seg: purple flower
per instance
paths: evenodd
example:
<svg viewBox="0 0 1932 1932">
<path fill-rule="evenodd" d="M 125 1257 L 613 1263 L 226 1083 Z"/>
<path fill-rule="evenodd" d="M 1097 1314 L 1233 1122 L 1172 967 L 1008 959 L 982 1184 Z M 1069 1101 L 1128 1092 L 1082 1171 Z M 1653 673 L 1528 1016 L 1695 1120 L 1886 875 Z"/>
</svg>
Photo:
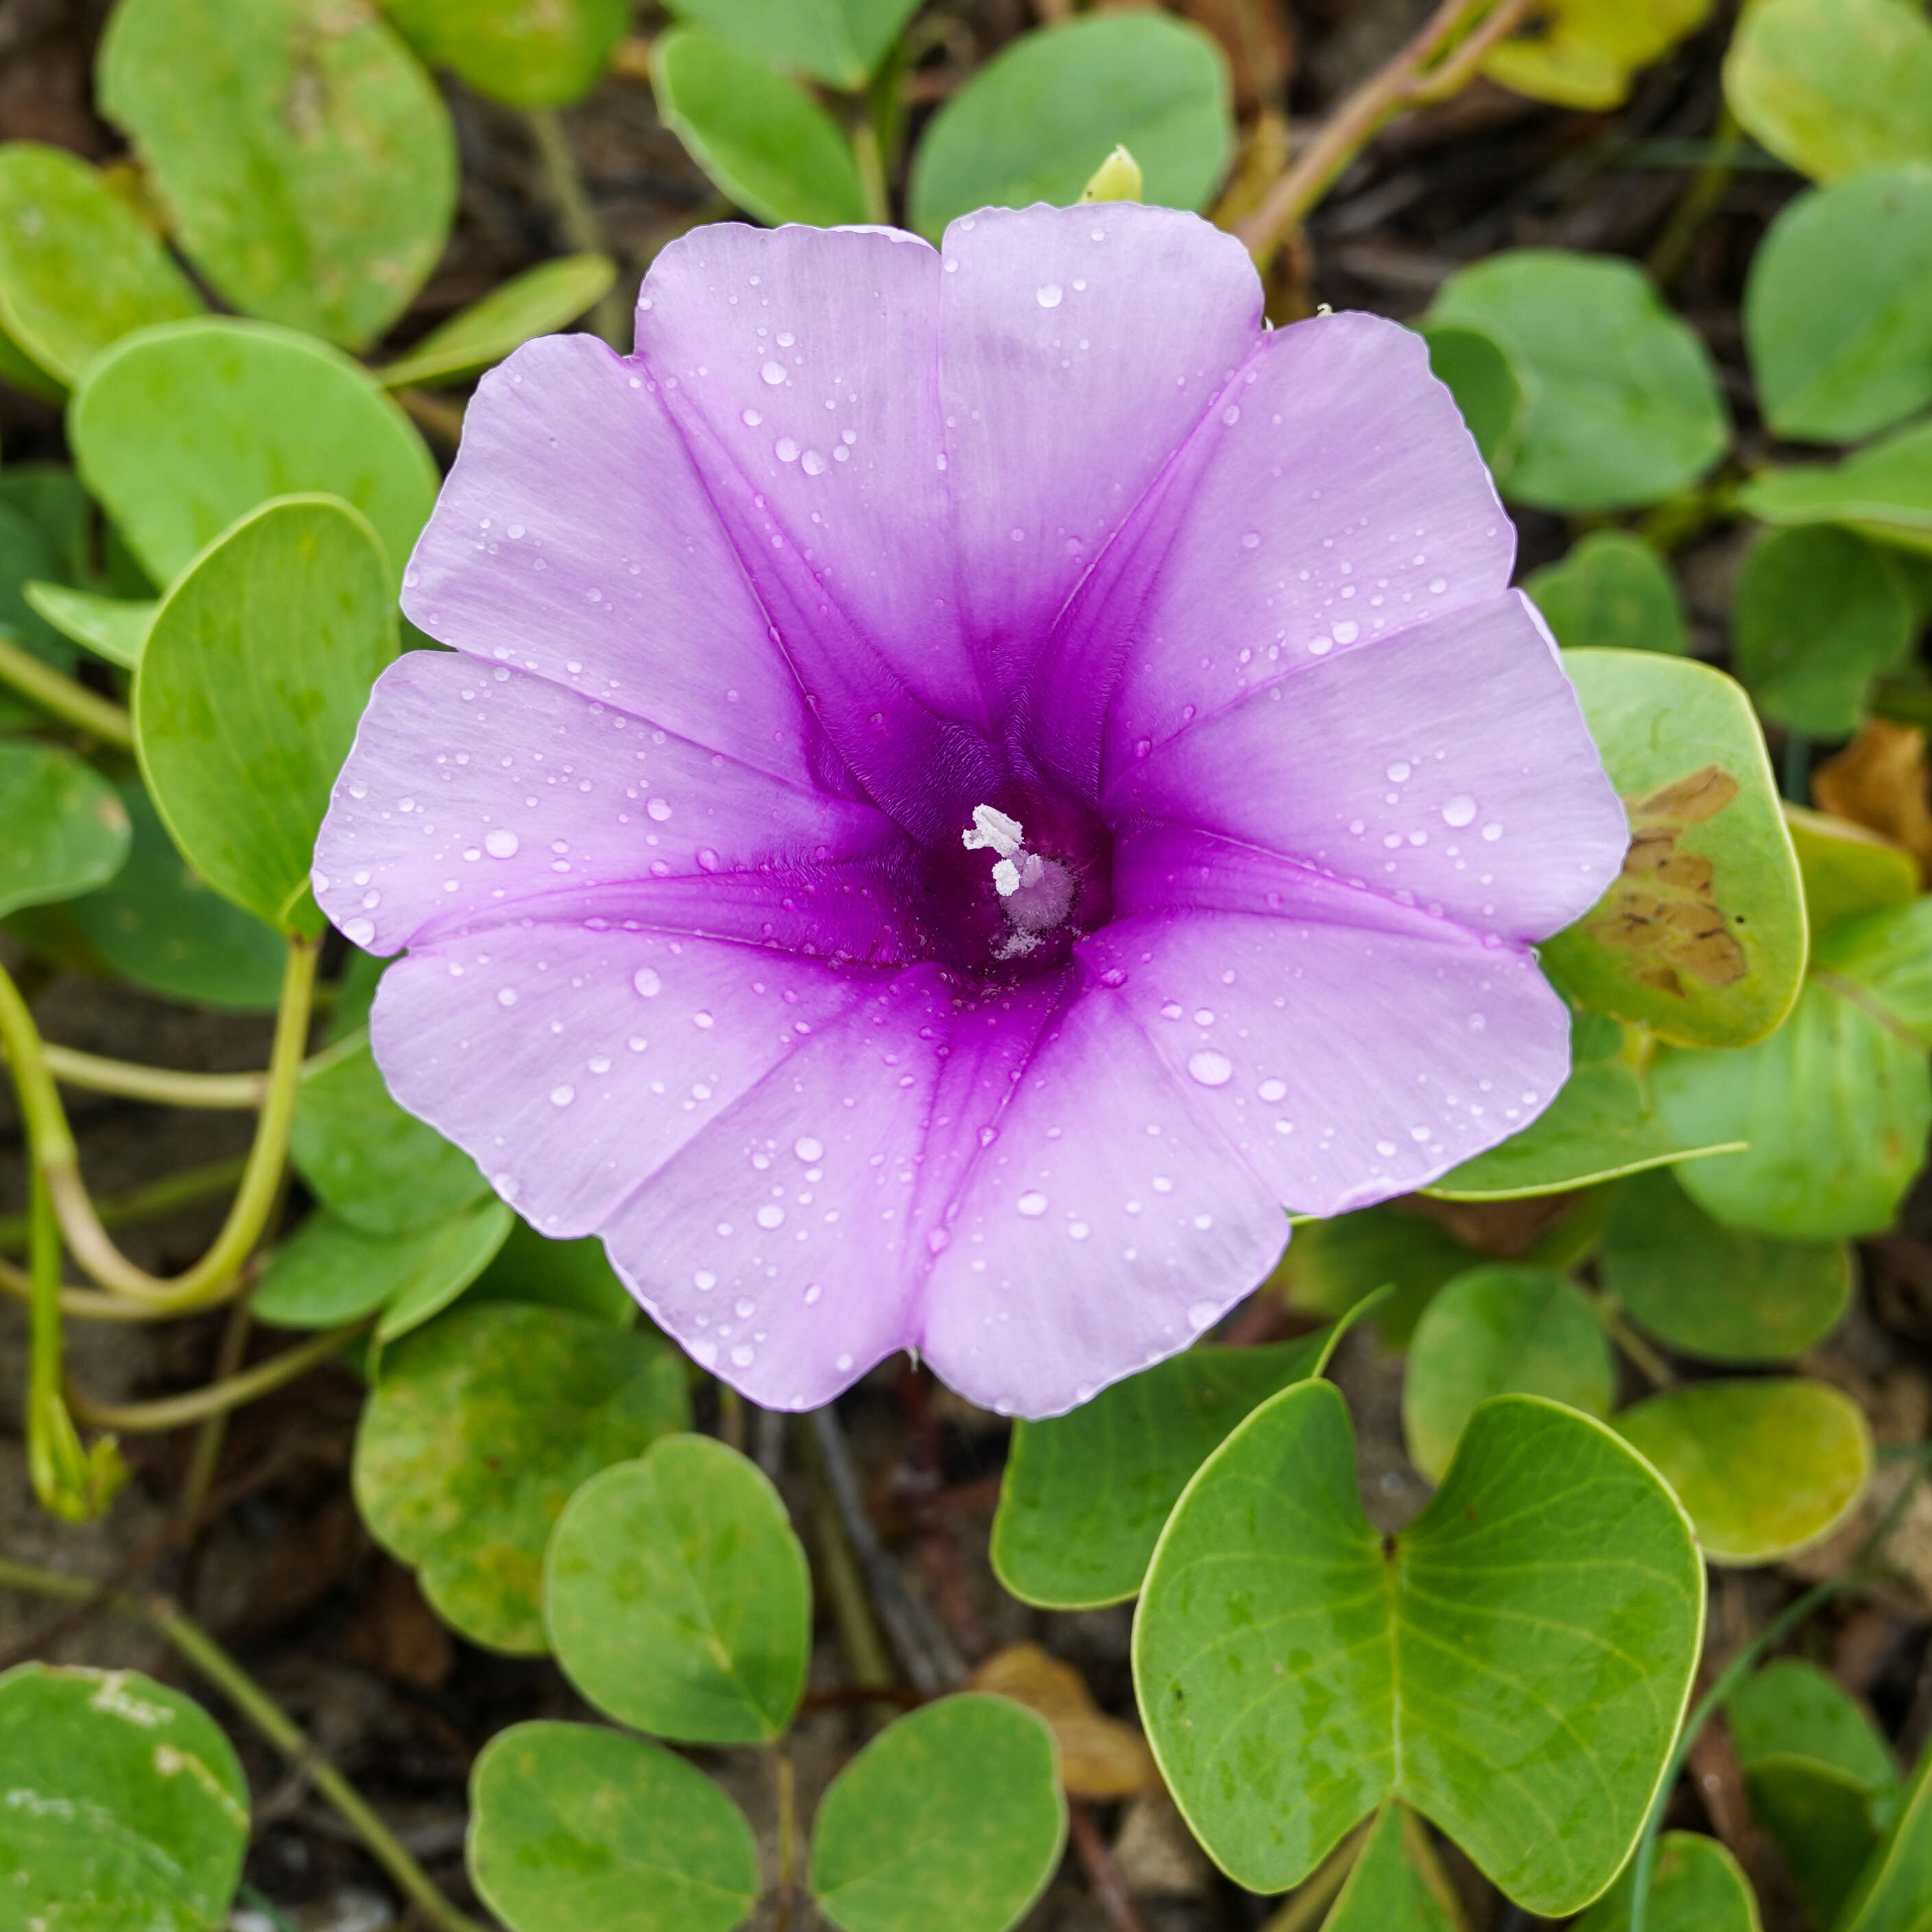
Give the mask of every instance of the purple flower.
<svg viewBox="0 0 1932 1932">
<path fill-rule="evenodd" d="M 1286 1241 L 1286 1208 L 1327 1216 L 1415 1188 L 1527 1124 L 1566 1077 L 1568 1019 L 1528 949 L 1590 906 L 1618 868 L 1627 832 L 1546 631 L 1509 582 L 1514 534 L 1418 337 L 1374 316 L 1337 314 L 1264 333 L 1256 278 L 1238 244 L 1190 214 L 1121 204 L 985 212 L 953 224 L 940 252 L 897 232 L 706 226 L 665 250 L 644 285 L 632 358 L 580 334 L 532 343 L 482 386 L 457 464 L 405 580 L 410 616 L 458 652 L 407 654 L 380 682 L 317 847 L 317 897 L 358 945 L 409 953 L 382 980 L 374 1049 L 396 1097 L 474 1155 L 502 1196 L 549 1234 L 598 1233 L 644 1306 L 701 1362 L 770 1407 L 822 1404 L 890 1351 L 913 1346 L 974 1401 L 1040 1417 L 1181 1348 L 1266 1275 Z"/>
</svg>

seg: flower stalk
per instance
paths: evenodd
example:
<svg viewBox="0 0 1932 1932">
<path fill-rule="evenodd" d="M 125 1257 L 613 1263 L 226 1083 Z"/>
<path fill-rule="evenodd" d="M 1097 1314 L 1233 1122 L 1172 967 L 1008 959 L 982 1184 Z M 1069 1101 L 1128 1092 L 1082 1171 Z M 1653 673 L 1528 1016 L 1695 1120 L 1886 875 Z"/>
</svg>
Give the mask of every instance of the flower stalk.
<svg viewBox="0 0 1932 1932">
<path fill-rule="evenodd" d="M 0 679 L 44 711 L 94 738 L 130 752 L 135 743 L 131 719 L 126 709 L 103 698 L 29 652 L 0 629 Z"/>
<path fill-rule="evenodd" d="M 130 1433 L 162 1432 L 225 1414 L 296 1380 L 329 1358 L 369 1328 L 374 1318 L 365 1318 L 322 1333 L 244 1371 L 228 1376 L 183 1394 L 138 1403 L 114 1404 L 97 1402 L 69 1383 L 66 1394 L 74 1413 L 88 1423 Z"/>
</svg>

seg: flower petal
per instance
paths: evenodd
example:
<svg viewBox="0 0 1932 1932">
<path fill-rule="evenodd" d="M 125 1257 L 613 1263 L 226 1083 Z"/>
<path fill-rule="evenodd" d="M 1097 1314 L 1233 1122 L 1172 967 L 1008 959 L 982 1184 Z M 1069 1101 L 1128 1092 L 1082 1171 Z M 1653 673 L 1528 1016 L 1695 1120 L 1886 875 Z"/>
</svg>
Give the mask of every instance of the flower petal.
<svg viewBox="0 0 1932 1932">
<path fill-rule="evenodd" d="M 529 670 L 795 782 L 820 776 L 812 753 L 824 744 L 682 441 L 639 373 L 595 338 L 578 334 L 528 343 L 483 380 L 466 412 L 460 454 L 404 576 L 404 608 L 422 630 L 465 653 Z"/>
<path fill-rule="evenodd" d="M 784 870 L 796 880 L 825 874 L 828 860 L 871 859 L 899 843 L 894 828 L 868 805 L 847 802 L 670 735 L 610 706 L 523 671 L 484 668 L 467 656 L 417 650 L 392 664 L 377 682 L 318 839 L 314 884 L 322 909 L 359 945 L 384 954 L 453 926 L 500 923 L 535 909 L 530 903 L 623 887 L 591 909 L 679 929 L 716 929 L 724 910 L 714 889 L 696 908 L 664 883 Z M 866 925 L 876 929 L 884 901 L 867 900 Z M 860 955 L 879 950 L 876 940 L 850 944 Z"/>
<path fill-rule="evenodd" d="M 1554 646 L 1522 593 L 1509 591 L 1250 690 L 1117 770 L 1106 796 L 1112 811 L 1189 825 L 1287 857 L 1382 895 L 1422 904 L 1475 930 L 1532 940 L 1547 937 L 1586 911 L 1616 875 L 1628 842 L 1628 821 L 1603 769 Z"/>
<path fill-rule="evenodd" d="M 1284 916 L 1201 911 L 1125 917 L 1082 943 L 1081 954 L 1096 972 L 1120 975 L 1118 993 L 1171 1077 L 1192 1090 L 1201 1112 L 1279 1202 L 1298 1211 L 1328 1216 L 1414 1190 L 1529 1124 L 1552 1099 L 1569 1072 L 1569 1013 L 1525 950 L 1484 943 L 1446 922 L 1398 905 L 1337 908 L 1343 893 L 1318 880 L 1301 898 L 1294 868 L 1280 868 Z"/>
</svg>

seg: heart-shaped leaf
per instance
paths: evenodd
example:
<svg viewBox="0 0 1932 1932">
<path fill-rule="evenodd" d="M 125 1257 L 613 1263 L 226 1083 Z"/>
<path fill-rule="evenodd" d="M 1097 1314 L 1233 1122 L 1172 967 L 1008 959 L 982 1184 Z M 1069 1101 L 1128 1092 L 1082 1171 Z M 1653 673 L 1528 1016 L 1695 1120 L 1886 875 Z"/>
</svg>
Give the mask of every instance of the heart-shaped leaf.
<svg viewBox="0 0 1932 1932">
<path fill-rule="evenodd" d="M 201 1932 L 224 1919 L 240 1874 L 248 1834 L 248 1789 L 232 1746 L 208 1714 L 189 1698 L 134 1671 L 102 1672 L 25 1663 L 0 1676 L 0 1800 L 6 1822 L 0 1840 L 6 1923 L 22 1929 L 86 1928 L 87 1932 Z"/>
<path fill-rule="evenodd" d="M 449 68 L 476 91 L 513 106 L 541 109 L 567 106 L 589 92 L 602 78 L 630 22 L 628 0 L 549 0 L 538 7 L 523 0 L 383 0 L 384 10 L 402 34 L 430 65 Z"/>
<path fill-rule="evenodd" d="M 1379 1813 L 1322 1927 L 1322 1932 L 1460 1932 L 1462 1910 L 1428 1851 L 1425 1828 L 1415 1814 L 1404 1805 L 1391 1803 Z"/>
<path fill-rule="evenodd" d="M 1761 1932 L 1759 1916 L 1748 1880 L 1727 1848 L 1712 1838 L 1675 1831 L 1662 1837 L 1649 1889 L 1646 1922 L 1652 1932 Z M 1574 1927 L 1574 1932 L 1628 1932 L 1634 1874 L 1628 1868 L 1617 1885 Z"/>
<path fill-rule="evenodd" d="M 932 120 L 915 156 L 909 193 L 912 226 L 936 241 L 949 221 L 982 207 L 1072 203 L 1116 144 L 1126 146 L 1143 172 L 1143 202 L 1187 208 L 1200 208 L 1219 184 L 1234 147 L 1229 79 L 1226 58 L 1206 33 L 1155 10 L 1096 14 L 1020 36 L 982 66 Z"/>
<path fill-rule="evenodd" d="M 1654 547 L 1626 532 L 1598 531 L 1583 538 L 1560 562 L 1532 572 L 1522 584 L 1564 648 L 1604 647 L 1684 655 L 1688 647 L 1682 604 L 1672 571 Z"/>
<path fill-rule="evenodd" d="M 1703 1574 L 1688 1520 L 1652 1471 L 1603 1424 L 1534 1396 L 1495 1397 L 1472 1418 L 1442 1488 L 1408 1528 L 1385 1538 L 1363 1516 L 1348 1411 L 1331 1384 L 1310 1380 L 1264 1402 L 1208 1460 L 1178 1504 L 1156 1551 L 1135 1624 L 1134 1679 L 1151 1744 L 1182 1812 L 1217 1863 L 1249 1889 L 1274 1892 L 1300 1882 L 1352 1826 L 1391 1796 L 1401 1797 L 1449 1833 L 1499 1888 L 1532 1912 L 1561 1916 L 1596 1898 L 1624 1863 L 1652 1804 L 1688 1694 L 1702 1634 Z M 1604 1522 L 1618 1524 L 1614 1550 L 1604 1540 Z"/>
<path fill-rule="evenodd" d="M 1686 1193 L 1676 1175 L 1665 1170 L 1636 1177 L 1618 1190 L 1605 1229 L 1600 1264 L 1605 1287 L 1642 1327 L 1678 1352 L 1712 1362 L 1742 1364 L 1791 1360 L 1823 1340 L 1844 1315 L 1852 1288 L 1852 1256 L 1841 1242 L 1786 1242 L 1726 1226 L 1707 1216 Z"/>
<path fill-rule="evenodd" d="M 1703 1382 L 1670 1389 L 1619 1413 L 1614 1426 L 1669 1481 L 1695 1525 L 1706 1557 L 1716 1564 L 1751 1564 L 1778 1560 L 1830 1533 L 1856 1507 L 1870 1478 L 1873 1450 L 1869 1427 L 1856 1403 L 1830 1385 L 1803 1377 Z"/>
<path fill-rule="evenodd" d="M 710 178 L 730 200 L 768 224 L 794 222 L 824 226 L 863 223 L 868 218 L 865 194 L 851 148 L 829 115 L 796 83 L 726 41 L 693 28 L 676 28 L 657 40 L 651 66 L 659 112 Z"/>
<path fill-rule="evenodd" d="M 814 1827 L 808 1883 L 820 1912 L 840 1932 L 923 1932 L 942 1922 L 950 1932 L 1009 1932 L 1040 1896 L 1060 1862 L 1067 1818 L 1052 1736 L 1041 1718 L 1004 1698 L 968 1692 L 926 1706 L 892 1724 L 842 1769 L 825 1792 Z"/>
<path fill-rule="evenodd" d="M 1763 1038 L 1790 1010 L 1804 972 L 1807 943 L 1800 880 L 1760 730 L 1743 692 L 1733 680 L 1699 662 L 1647 652 L 1590 650 L 1566 652 L 1564 660 L 1606 770 L 1629 812 L 1633 839 L 1620 876 L 1592 911 L 1541 949 L 1542 963 L 1561 988 L 1592 1010 L 1650 1026 L 1660 1038 L 1689 1046 L 1736 1046 Z M 1744 1136 L 1689 1136 L 1667 1118 L 1664 1124 L 1690 1146 Z"/>
<path fill-rule="evenodd" d="M 1908 904 L 1918 893 L 1918 872 L 1912 855 L 1894 842 L 1848 820 L 1787 803 L 1784 808 L 1802 874 L 1809 927 L 1814 942 L 1841 921 L 1857 914 Z"/>
<path fill-rule="evenodd" d="M 434 386 L 461 380 L 504 358 L 524 341 L 566 327 L 595 306 L 616 280 L 616 265 L 602 254 L 578 254 L 540 264 L 511 280 L 451 318 L 378 372 L 382 385 L 392 389 L 410 386 Z"/>
<path fill-rule="evenodd" d="M 368 373 L 314 340 L 262 325 L 214 318 L 144 330 L 123 339 L 92 366 L 69 411 L 69 434 L 82 472 L 155 582 L 166 586 L 214 538 L 266 500 L 292 492 L 322 492 L 343 498 L 365 514 L 382 540 L 392 592 L 436 497 L 439 474 L 419 434 Z"/>
<path fill-rule="evenodd" d="M 1771 152 L 1816 178 L 1830 181 L 1912 159 L 1932 159 L 1932 26 L 1914 0 L 1758 0 L 1742 17 L 1724 64 L 1726 99 L 1743 128 Z"/>
<path fill-rule="evenodd" d="M 1138 1591 L 1158 1535 L 1173 1504 L 1202 1460 L 1259 1402 L 1290 1382 L 1317 1372 L 1330 1337 L 1326 1333 L 1254 1348 L 1198 1346 L 1107 1388 L 1078 1409 L 1048 1420 L 1016 1423 L 992 1532 L 992 1560 L 1003 1584 L 1023 1601 L 1058 1610 L 1093 1607 L 1126 1600 Z"/>
<path fill-rule="evenodd" d="M 1470 1270 L 1447 1285 L 1426 1309 L 1415 1330 L 1402 1395 L 1403 1427 L 1411 1461 L 1430 1481 L 1440 1482 L 1470 1418 L 1481 1403 L 1497 1394 L 1539 1395 L 1599 1418 L 1608 1415 L 1615 1390 L 1614 1366 L 1601 1327 L 1581 1292 L 1559 1273 L 1546 1269 L 1498 1264 Z"/>
<path fill-rule="evenodd" d="M 1488 76 L 1514 92 L 1576 109 L 1600 110 L 1616 107 L 1627 98 L 1633 77 L 1702 23 L 1710 11 L 1711 0 L 1552 0 L 1530 27 L 1504 40 L 1484 64 Z"/>
<path fill-rule="evenodd" d="M 1382 1288 L 1390 1292 L 1365 1314 L 1387 1347 L 1406 1348 L 1420 1313 L 1444 1283 L 1474 1265 L 1479 1258 L 1437 1221 L 1406 1206 L 1382 1205 L 1298 1226 L 1274 1281 L 1292 1306 L 1307 1313 L 1339 1318 Z"/>
<path fill-rule="evenodd" d="M 27 741 L 0 741 L 0 916 L 27 907 L 72 899 L 111 878 L 128 857 L 130 838 L 128 813 L 112 787 L 89 766 L 55 746 Z"/>
<path fill-rule="evenodd" d="M 571 1496 L 550 1537 L 544 1568 L 544 1617 L 551 1646 L 566 1676 L 592 1703 L 622 1723 L 678 1742 L 707 1744 L 770 1743 L 787 1731 L 803 1691 L 811 1640 L 811 1581 L 806 1557 L 778 1492 L 754 1463 L 712 1438 L 677 1434 L 658 1441 L 641 1459 L 602 1470 Z"/>
<path fill-rule="evenodd" d="M 1430 324 L 1458 324 L 1490 335 L 1508 352 L 1525 390 L 1525 411 L 1517 451 L 1500 480 L 1507 496 L 1540 508 L 1570 511 L 1608 509 L 1650 502 L 1690 486 L 1718 460 L 1729 440 L 1729 424 L 1706 352 L 1688 325 L 1665 308 L 1639 268 L 1620 259 L 1525 248 L 1495 255 L 1450 277 L 1428 312 Z"/>
<path fill-rule="evenodd" d="M 1805 465 L 1763 470 L 1738 489 L 1737 502 L 1748 513 L 1774 525 L 1844 524 L 1877 542 L 1922 552 L 1932 550 L 1932 423 L 1921 422 L 1894 433 L 1832 466 Z"/>
<path fill-rule="evenodd" d="M 292 1162 L 316 1198 L 350 1225 L 368 1234 L 388 1237 L 424 1228 L 482 1199 L 490 1190 L 472 1159 L 395 1103 L 366 1043 L 316 1067 L 302 1081 L 291 1138 Z"/>
<path fill-rule="evenodd" d="M 178 580 L 157 610 L 136 677 L 133 710 L 137 749 L 149 791 L 176 844 L 217 892 L 284 932 L 317 933 L 322 925 L 308 886 L 315 837 L 376 676 L 396 653 L 398 626 L 380 543 L 367 520 L 348 504 L 330 497 L 292 497 L 272 501 L 238 521 Z"/>
<path fill-rule="evenodd" d="M 1525 407 L 1523 387 L 1506 352 L 1490 337 L 1473 328 L 1444 324 L 1423 326 L 1420 331 L 1427 344 L 1432 373 L 1448 387 L 1486 464 L 1498 472 L 1506 468 L 1514 452 Z"/>
<path fill-rule="evenodd" d="M 792 69 L 850 91 L 861 88 L 879 64 L 896 36 L 916 7 L 917 0 L 671 0 L 670 11 L 772 67 Z"/>
<path fill-rule="evenodd" d="M 188 252 L 215 289 L 237 309 L 358 349 L 378 336 L 406 307 L 442 253 L 454 209 L 458 161 L 454 130 L 440 94 L 392 30 L 370 9 L 312 0 L 120 0 L 100 47 L 98 83 L 101 109 L 128 133 L 148 168 Z"/>
<path fill-rule="evenodd" d="M 545 1647 L 539 1607 L 543 1552 L 554 1523 L 573 1490 L 600 1469 L 640 1454 L 661 1436 L 688 1425 L 683 1364 L 653 1335 L 626 1331 L 558 1310 L 502 1303 L 456 1309 L 387 1349 L 358 1430 L 352 1473 L 356 1502 L 374 1534 L 403 1561 L 418 1567 L 425 1595 L 448 1622 L 476 1641 L 507 1652 L 538 1652 Z"/>
<path fill-rule="evenodd" d="M 58 383 L 71 387 L 98 353 L 133 328 L 199 314 L 204 307 L 194 289 L 130 204 L 108 187 L 99 172 L 64 149 L 21 141 L 0 146 L 0 327 Z"/>
<path fill-rule="evenodd" d="M 760 1888 L 758 1849 L 741 1812 L 711 1778 L 664 1748 L 613 1730 L 579 1724 L 539 1721 L 518 1724 L 496 1733 L 479 1754 L 472 1772 L 468 1864 L 479 1895 L 513 1932 L 731 1932 L 743 1922 L 756 1903 Z"/>
</svg>

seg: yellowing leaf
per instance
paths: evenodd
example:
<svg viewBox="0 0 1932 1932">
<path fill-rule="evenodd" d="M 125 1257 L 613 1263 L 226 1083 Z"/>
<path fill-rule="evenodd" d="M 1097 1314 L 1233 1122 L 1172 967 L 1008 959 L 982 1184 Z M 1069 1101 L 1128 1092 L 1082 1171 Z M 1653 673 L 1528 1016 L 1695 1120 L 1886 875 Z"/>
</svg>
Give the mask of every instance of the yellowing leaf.
<svg viewBox="0 0 1932 1932">
<path fill-rule="evenodd" d="M 1615 107 L 1625 100 L 1635 73 L 1663 56 L 1708 16 L 1711 0 L 1549 0 L 1533 10 L 1524 29 L 1502 44 L 1485 64 L 1488 76 L 1518 93 L 1576 108 L 1596 110 Z"/>
<path fill-rule="evenodd" d="M 1100 1712 L 1078 1671 L 1030 1642 L 1009 1646 L 986 1661 L 970 1679 L 970 1688 L 1004 1696 L 1032 1711 L 1047 1724 L 1059 1744 L 1063 1785 L 1073 1798 L 1106 1800 L 1126 1797 L 1155 1787 L 1158 1781 L 1151 1752 L 1138 1731 Z"/>
</svg>

